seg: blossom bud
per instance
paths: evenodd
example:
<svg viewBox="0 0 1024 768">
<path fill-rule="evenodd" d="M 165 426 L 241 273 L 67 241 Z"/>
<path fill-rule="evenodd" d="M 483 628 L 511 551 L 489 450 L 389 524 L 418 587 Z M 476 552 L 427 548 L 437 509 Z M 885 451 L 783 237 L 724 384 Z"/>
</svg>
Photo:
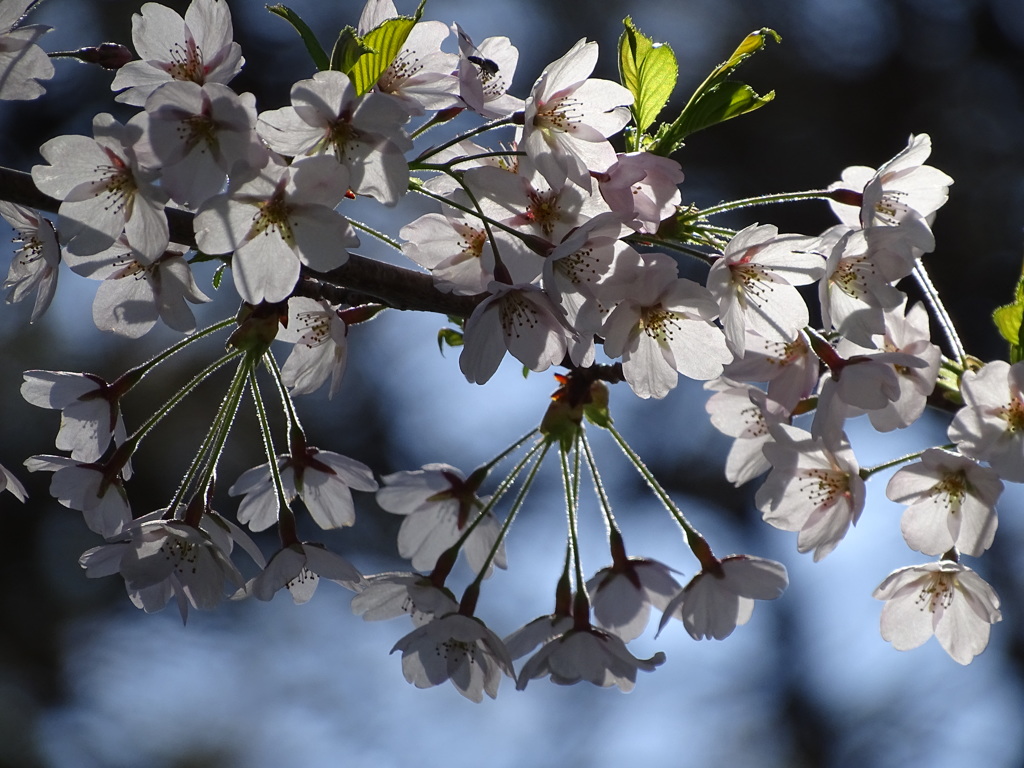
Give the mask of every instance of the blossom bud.
<svg viewBox="0 0 1024 768">
<path fill-rule="evenodd" d="M 121 44 L 107 42 L 95 46 L 82 48 L 71 51 L 52 53 L 50 57 L 64 57 L 75 58 L 86 63 L 97 64 L 108 70 L 116 70 L 135 59 L 130 49 Z"/>
</svg>

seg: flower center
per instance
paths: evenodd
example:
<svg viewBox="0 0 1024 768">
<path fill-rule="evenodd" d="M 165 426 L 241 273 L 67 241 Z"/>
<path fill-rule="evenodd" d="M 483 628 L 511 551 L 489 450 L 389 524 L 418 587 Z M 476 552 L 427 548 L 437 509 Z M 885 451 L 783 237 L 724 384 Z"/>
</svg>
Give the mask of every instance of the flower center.
<svg viewBox="0 0 1024 768">
<path fill-rule="evenodd" d="M 922 588 L 915 601 L 920 609 L 935 613 L 936 609 L 946 609 L 951 605 L 954 595 L 954 578 L 952 574 L 944 573 L 935 573 Z"/>
</svg>

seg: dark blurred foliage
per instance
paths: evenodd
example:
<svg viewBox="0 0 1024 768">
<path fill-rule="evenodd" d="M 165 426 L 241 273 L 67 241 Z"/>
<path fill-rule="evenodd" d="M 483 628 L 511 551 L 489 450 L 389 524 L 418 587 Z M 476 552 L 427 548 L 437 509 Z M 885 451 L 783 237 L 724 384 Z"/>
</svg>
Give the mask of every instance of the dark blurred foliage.
<svg viewBox="0 0 1024 768">
<path fill-rule="evenodd" d="M 623 15 L 631 14 L 641 30 L 674 46 L 681 68 L 675 111 L 711 68 L 726 57 L 747 32 L 768 25 L 783 37 L 743 67 L 741 77 L 762 93 L 775 89 L 776 101 L 761 111 L 693 136 L 678 156 L 687 175 L 683 196 L 699 205 L 762 193 L 824 187 L 850 164 L 877 166 L 903 148 L 910 133 L 930 132 L 935 150 L 931 162 L 957 180 L 935 226 L 938 248 L 926 262 L 971 351 L 985 360 L 1005 354 L 988 321 L 992 308 L 1007 300 L 1021 267 L 1024 200 L 1024 8 L 1018 0 L 721 0 L 565 2 L 510 0 L 494 18 L 467 0 L 430 0 L 426 17 L 459 21 L 476 38 L 507 33 L 522 52 L 514 92 L 523 96 L 536 74 L 583 35 L 603 45 L 599 76 L 615 78 L 613 49 Z M 114 580 L 86 583 L 76 563 L 79 553 L 96 543 L 78 517 L 47 497 L 48 477 L 27 477 L 20 463 L 30 454 L 51 452 L 58 414 L 25 408 L 17 391 L 25 368 L 88 370 L 111 378 L 148 354 L 64 323 L 88 323 L 87 299 L 76 296 L 77 308 L 29 328 L 23 306 L 0 314 L 0 417 L 4 439 L 0 461 L 24 479 L 33 498 L 27 506 L 0 495 L 4 525 L 0 545 L 0 767 L 41 765 L 30 738 L 34 713 L 62 701 L 61 632 L 69 620 L 127 602 Z M 411 406 L 388 397 L 394 390 L 382 384 L 390 362 L 375 358 L 370 327 L 348 370 L 343 398 L 316 400 L 312 441 L 359 458 L 382 473 L 407 467 L 402 409 Z M 797 672 L 802 642 L 791 606 L 778 610 L 778 679 L 767 682 L 776 699 L 772 714 L 780 742 L 789 744 L 788 766 L 880 765 L 862 733 L 817 702 L 815 690 Z M 124 120 L 134 112 L 111 101 L 107 71 L 61 60 L 47 96 L 37 102 L 0 104 L 0 163 L 27 171 L 39 159 L 37 146 L 55 135 L 88 132 L 92 114 L 104 110 Z M 637 447 L 674 493 L 689 495 L 720 511 L 746 541 L 756 541 L 763 526 L 752 504 L 753 489 L 734 490 L 722 477 L 723 440 L 702 432 L 717 450 L 692 444 L 653 421 Z M 258 2 L 231 2 L 247 65 L 233 87 L 255 92 L 261 110 L 287 104 L 290 85 L 313 71 L 296 36 Z M 131 490 L 134 509 L 147 511 L 163 504 L 220 394 L 213 384 L 201 410 L 181 409 L 155 444 L 145 446 Z M 111 41 L 130 43 L 130 20 L 138 2 L 47 0 L 36 20 L 59 28 L 42 41 L 49 51 Z M 1024 637 L 1018 603 L 1024 587 L 1015 542 L 1000 540 L 986 558 L 990 577 L 1007 605 L 999 626 L 1018 677 L 1024 667 Z M 807 203 L 756 212 L 785 231 L 817 232 L 834 223 L 825 205 Z M 361 3 L 294 1 L 291 5 L 329 38 L 343 23 L 355 23 Z M 344 546 L 392 555 L 397 522 L 365 513 Z M 161 402 L 184 377 L 162 374 L 144 384 L 152 403 Z M 222 467 L 220 497 L 239 472 L 261 460 L 250 453 Z M 894 710 L 881 706 L 856 726 L 884 730 Z M 234 439 L 241 445 L 257 443 L 249 418 Z M 171 337 L 156 333 L 149 354 Z M 690 418 L 702 418 L 701 402 L 688 408 Z M 230 299 L 219 298 L 220 310 L 231 312 Z M 65 284 L 57 298 L 74 298 Z M 644 440 L 660 449 L 643 452 Z M 167 2 L 182 12 L 187 2 Z"/>
</svg>

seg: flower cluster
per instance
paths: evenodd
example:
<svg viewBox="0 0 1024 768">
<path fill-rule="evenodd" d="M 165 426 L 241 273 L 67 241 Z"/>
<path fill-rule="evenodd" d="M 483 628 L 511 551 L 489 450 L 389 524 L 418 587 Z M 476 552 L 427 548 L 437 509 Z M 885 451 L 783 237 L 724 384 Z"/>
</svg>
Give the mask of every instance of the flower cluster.
<svg viewBox="0 0 1024 768">
<path fill-rule="evenodd" d="M 624 84 L 593 77 L 600 48 L 584 38 L 544 69 L 521 97 L 509 93 L 519 54 L 506 37 L 474 41 L 460 26 L 399 15 L 390 0 L 371 0 L 329 57 L 287 8 L 273 6 L 302 33 L 318 72 L 292 84 L 289 105 L 261 112 L 254 96 L 229 86 L 244 65 L 226 0 L 193 0 L 185 14 L 147 2 L 131 26 L 138 59 L 122 64 L 110 84 L 118 101 L 140 110 L 124 124 L 101 112 L 88 136 L 59 136 L 44 143 L 30 180 L 59 203 L 57 226 L 32 208 L 0 202 L 21 243 L 4 284 L 10 303 L 33 298 L 32 321 L 50 305 L 61 265 L 100 282 L 92 311 L 97 328 L 135 339 L 160 323 L 189 336 L 111 382 L 91 374 L 28 370 L 21 391 L 27 403 L 61 412 L 55 455 L 30 457 L 28 470 L 52 472 L 51 494 L 105 540 L 80 558 L 87 575 L 123 577 L 132 603 L 150 612 L 175 599 L 180 611 L 212 608 L 226 597 L 268 600 L 283 589 L 298 603 L 310 600 L 321 577 L 354 591 L 353 612 L 371 621 L 409 615 L 414 628 L 395 644 L 406 680 L 421 688 L 449 681 L 470 700 L 494 697 L 504 675 L 523 688 L 534 678 L 632 689 L 639 670 L 653 671 L 665 654 L 639 659 L 627 649 L 658 609 L 662 631 L 676 618 L 694 639 L 723 639 L 750 620 L 755 601 L 778 599 L 789 583 L 783 564 L 745 553 L 719 558 L 612 424 L 606 384 L 624 382 L 640 399 L 665 398 L 683 376 L 707 383 L 710 422 L 733 440 L 724 475 L 737 486 L 767 474 L 754 500 L 766 523 L 797 534 L 797 550 L 826 558 L 865 513 L 865 483 L 877 472 L 903 462 L 886 487 L 889 499 L 905 506 L 901 527 L 907 546 L 938 561 L 899 569 L 879 585 L 882 636 L 902 650 L 935 636 L 955 661 L 966 664 L 985 647 L 1000 604 L 994 590 L 959 559 L 982 555 L 993 543 L 1002 482 L 1024 482 L 1024 361 L 979 363 L 963 351 L 921 261 L 936 245 L 931 226 L 953 180 L 928 164 L 930 137 L 920 133 L 880 168 L 850 167 L 828 188 L 699 207 L 683 203 L 683 169 L 670 156 L 724 96 L 709 78 L 676 121 L 652 130 L 651 92 L 670 76 L 642 52 L 657 48 L 629 23 L 619 50 Z M 341 390 L 352 330 L 388 308 L 445 313 L 452 323 L 438 338 L 460 349 L 459 368 L 469 382 L 486 384 L 509 354 L 530 371 L 567 368 L 540 427 L 469 475 L 443 462 L 380 476 L 356 459 L 310 445 L 292 398 L 328 387 L 332 397 Z M 560 457 L 568 521 L 566 556 L 552 611 L 502 639 L 475 614 L 484 579 L 508 564 L 504 542 L 549 449 Z M 170 503 L 139 516 L 128 503 L 131 460 L 141 442 L 211 373 L 233 362 L 236 372 Z M 609 433 L 677 524 L 699 568 L 683 585 L 671 565 L 629 554 L 586 435 L 591 427 Z M 352 491 L 373 493 L 381 510 L 403 517 L 396 548 L 415 570 L 368 575 L 320 541 L 300 541 L 296 519 L 303 510 L 322 532 L 352 526 L 358 514 Z M 879 433 L 908 428 L 931 399 L 959 408 L 948 430 L 950 445 L 870 469 L 859 466 L 845 427 L 864 414 Z M 147 374 L 190 343 L 232 326 L 227 349 L 129 434 L 119 404 Z M 252 392 L 266 459 L 234 480 L 227 495 L 241 498 L 235 518 L 252 532 L 276 529 L 281 546 L 267 559 L 239 526 L 214 511 L 217 472 L 240 402 Z M 0 31 L 0 98 L 34 98 L 53 69 L 34 45 L 44 28 L 14 27 L 26 4 L 4 3 Z M 820 233 L 789 233 L 759 221 L 735 231 L 710 224 L 713 216 L 763 203 L 805 199 L 827 201 L 839 222 Z M 196 260 L 219 260 L 242 302 L 238 315 L 199 331 L 189 305 L 209 301 L 191 272 Z M 349 203 L 358 197 L 391 208 L 409 192 L 431 200 L 438 208 L 398 227 L 398 241 L 352 218 Z M 589 477 L 607 532 L 610 564 L 586 576 L 577 526 L 583 477 Z M 415 275 L 353 255 L 360 231 L 393 246 L 425 271 Z M 422 148 L 415 139 L 463 112 L 490 122 Z M 488 496 L 480 494 L 494 467 L 535 437 L 524 456 Z M 458 601 L 447 583 L 461 554 L 475 576 Z M 766 29 L 749 37 L 729 62 L 729 72 L 769 39 Z M 680 276 L 680 254 L 706 266 L 703 282 Z M 286 437 L 274 434 L 267 403 L 281 406 Z M 1 488 L 26 498 L 18 479 L 0 467 Z M 250 555 L 248 578 L 231 558 L 235 543 Z M 936 321 L 951 342 L 946 356 L 930 338 Z M 914 280 L 930 301 L 912 305 L 905 284 Z M 275 340 L 293 345 L 283 366 L 270 350 Z M 515 499 L 502 519 L 497 504 L 518 483 Z"/>
</svg>

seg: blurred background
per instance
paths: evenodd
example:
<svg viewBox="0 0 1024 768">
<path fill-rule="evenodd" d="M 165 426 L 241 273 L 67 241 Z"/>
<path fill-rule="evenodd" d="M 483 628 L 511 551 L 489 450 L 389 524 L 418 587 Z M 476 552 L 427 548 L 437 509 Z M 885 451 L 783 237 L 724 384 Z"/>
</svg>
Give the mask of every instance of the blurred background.
<svg viewBox="0 0 1024 768">
<path fill-rule="evenodd" d="M 752 502 L 759 481 L 734 490 L 721 475 L 729 442 L 709 427 L 700 386 L 686 380 L 663 402 L 641 402 L 621 386 L 612 391 L 615 422 L 721 555 L 744 552 L 780 560 L 790 569 L 791 587 L 780 600 L 759 604 L 750 623 L 723 642 L 693 642 L 676 622 L 655 639 L 653 626 L 630 647 L 645 658 L 662 649 L 669 660 L 630 693 L 534 681 L 521 693 L 506 679 L 497 700 L 474 706 L 448 685 L 420 692 L 405 682 L 391 646 L 409 630 L 407 621 L 367 624 L 349 613 L 349 593 L 327 582 L 305 607 L 279 595 L 271 604 L 228 603 L 215 613 L 192 612 L 185 628 L 173 608 L 149 617 L 133 608 L 116 579 L 86 580 L 76 559 L 98 542 L 79 517 L 48 497 L 49 476 L 28 476 L 21 464 L 27 455 L 52 453 L 58 415 L 26 406 L 18 394 L 22 369 L 86 370 L 110 379 L 166 346 L 175 336 L 156 329 L 138 344 L 124 344 L 91 326 L 92 283 L 65 271 L 50 313 L 30 327 L 26 305 L 0 311 L 0 462 L 24 480 L 32 496 L 27 505 L 0 495 L 0 766 L 211 768 L 561 765 L 740 766 L 1024 766 L 1020 717 L 1024 707 L 1024 528 L 1019 487 L 1010 486 L 1003 499 L 996 545 L 974 566 L 1001 594 L 1004 612 L 986 652 L 962 669 L 933 640 L 915 652 L 897 653 L 878 636 L 879 604 L 870 593 L 892 569 L 925 560 L 901 543 L 898 506 L 884 499 L 885 474 L 872 480 L 864 517 L 833 554 L 817 565 L 795 551 L 795 536 L 764 525 Z M 614 52 L 623 17 L 674 48 L 681 67 L 674 110 L 748 32 L 768 25 L 783 36 L 743 67 L 740 78 L 777 99 L 761 111 L 694 136 L 678 156 L 686 174 L 684 200 L 702 205 L 762 193 L 823 187 L 850 165 L 878 166 L 904 147 L 910 133 L 931 133 L 934 164 L 957 180 L 934 226 L 939 247 L 926 262 L 972 353 L 986 360 L 1006 354 L 988 321 L 992 309 L 1008 300 L 1020 271 L 1024 214 L 1024 2 L 1017 0 L 619 0 L 583 2 L 428 0 L 425 18 L 459 22 L 474 39 L 507 34 L 521 51 L 513 92 L 523 97 L 542 68 L 584 36 L 602 45 L 598 76 L 616 78 Z M 538 423 L 555 384 L 548 372 L 523 379 L 517 364 L 507 362 L 485 388 L 466 384 L 453 352 L 440 357 L 434 342 L 442 317 L 392 312 L 350 332 L 351 360 L 340 394 L 307 396 L 300 402 L 312 443 L 358 458 L 382 474 L 442 460 L 470 472 Z M 553 465 L 543 473 L 507 544 L 510 568 L 485 583 L 478 613 L 501 636 L 550 609 L 564 546 L 564 506 Z M 0 102 L 0 163 L 26 171 L 39 161 L 38 146 L 58 134 L 89 133 L 92 115 L 105 110 L 124 120 L 133 114 L 110 98 L 110 73 L 62 59 L 45 98 L 29 103 Z M 297 35 L 258 2 L 229 1 L 247 65 L 232 86 L 256 93 L 260 110 L 287 105 L 290 85 L 313 72 Z M 608 439 L 592 436 L 630 554 L 661 559 L 689 577 L 697 567 L 672 523 Z M 143 448 L 129 491 L 137 514 L 166 504 L 224 389 L 224 378 L 205 387 Z M 28 20 L 56 27 L 41 41 L 48 52 L 113 41 L 129 44 L 134 1 L 45 0 Z M 398 519 L 361 494 L 356 528 L 330 534 L 302 529 L 346 555 L 365 573 L 407 568 L 395 550 Z M 857 420 L 849 427 L 862 467 L 945 441 L 945 418 L 931 414 L 909 430 L 879 438 Z M 191 348 L 133 393 L 124 407 L 129 425 L 137 424 L 219 349 L 215 341 Z M 221 469 L 220 510 L 234 512 L 225 490 L 242 470 L 261 462 L 249 404 Z M 291 0 L 328 47 L 340 28 L 357 21 L 362 3 Z M 753 212 L 782 230 L 815 234 L 834 222 L 824 205 L 810 203 Z M 584 567 L 591 573 L 609 563 L 596 503 L 583 500 Z M 228 284 L 198 313 L 201 326 L 232 312 L 238 300 Z M 386 217 L 366 206 L 366 220 L 392 232 L 418 214 L 411 200 Z M 399 260 L 364 240 L 366 255 Z M 187 2 L 166 2 L 183 14 Z"/>
</svg>

